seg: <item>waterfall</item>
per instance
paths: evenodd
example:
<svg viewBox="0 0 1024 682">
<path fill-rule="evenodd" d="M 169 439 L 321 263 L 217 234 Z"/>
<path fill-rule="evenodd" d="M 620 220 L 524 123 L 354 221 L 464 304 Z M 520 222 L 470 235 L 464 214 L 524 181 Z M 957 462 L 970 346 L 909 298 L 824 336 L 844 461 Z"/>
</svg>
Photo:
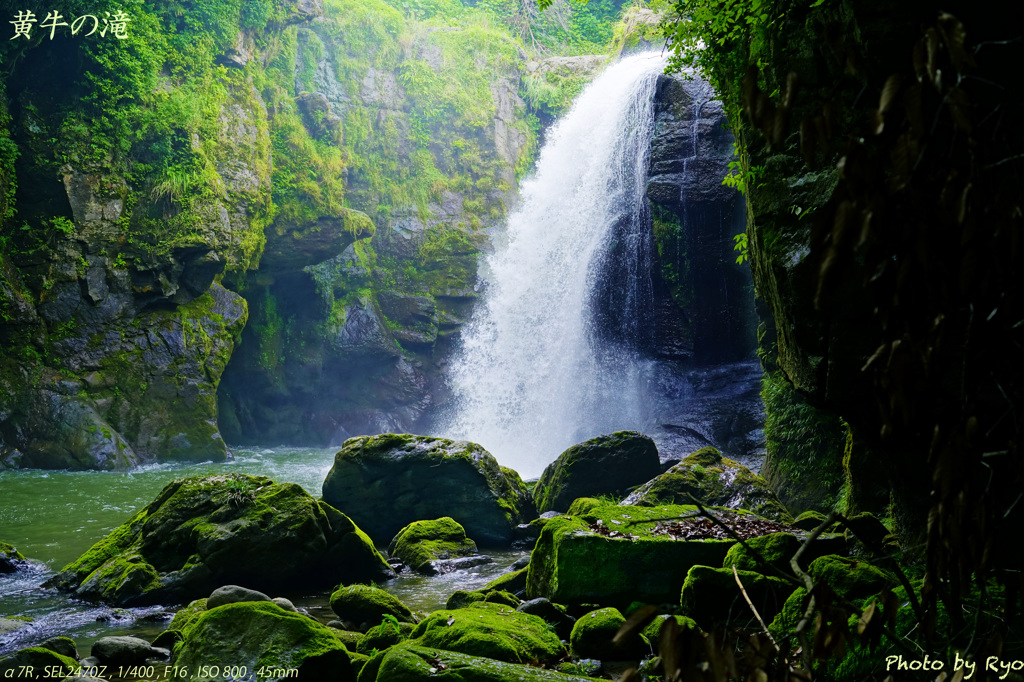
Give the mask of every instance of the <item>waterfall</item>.
<svg viewBox="0 0 1024 682">
<path fill-rule="evenodd" d="M 604 432 L 645 428 L 646 363 L 637 351 L 642 321 L 650 316 L 650 226 L 645 191 L 656 82 L 666 63 L 658 53 L 632 55 L 609 67 L 585 89 L 569 112 L 549 132 L 538 159 L 535 174 L 522 184 L 520 206 L 507 218 L 505 234 L 496 236 L 496 250 L 482 266 L 483 297 L 463 335 L 446 377 L 454 399 L 434 430 L 447 436 L 479 442 L 503 463 L 528 477 L 536 475 L 569 445 Z M 620 256 L 624 282 L 601 282 L 604 261 Z M 610 296 L 618 302 L 614 325 L 597 321 L 600 298 Z"/>
</svg>

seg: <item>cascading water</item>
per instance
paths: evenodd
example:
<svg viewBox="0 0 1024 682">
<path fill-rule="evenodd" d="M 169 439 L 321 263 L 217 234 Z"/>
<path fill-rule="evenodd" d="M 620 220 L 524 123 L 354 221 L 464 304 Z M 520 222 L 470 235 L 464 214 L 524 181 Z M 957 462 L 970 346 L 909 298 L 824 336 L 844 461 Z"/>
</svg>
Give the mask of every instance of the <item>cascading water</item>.
<svg viewBox="0 0 1024 682">
<path fill-rule="evenodd" d="M 489 258 L 483 269 L 486 286 L 482 304 L 463 333 L 462 346 L 452 363 L 448 379 L 454 398 L 451 411 L 440 420 L 436 432 L 477 442 L 525 476 L 535 476 L 565 448 L 588 437 L 623 429 L 645 428 L 645 362 L 635 348 L 641 320 L 650 314 L 649 218 L 644 194 L 653 121 L 653 99 L 657 77 L 666 65 L 659 53 L 633 55 L 610 67 L 583 92 L 567 115 L 552 128 L 538 159 L 535 175 L 523 183 L 521 205 L 507 220 L 506 242 Z M 618 294 L 626 308 L 615 314 L 619 321 L 611 337 L 595 323 L 595 288 L 602 258 L 612 249 L 628 250 L 629 289 Z"/>
</svg>

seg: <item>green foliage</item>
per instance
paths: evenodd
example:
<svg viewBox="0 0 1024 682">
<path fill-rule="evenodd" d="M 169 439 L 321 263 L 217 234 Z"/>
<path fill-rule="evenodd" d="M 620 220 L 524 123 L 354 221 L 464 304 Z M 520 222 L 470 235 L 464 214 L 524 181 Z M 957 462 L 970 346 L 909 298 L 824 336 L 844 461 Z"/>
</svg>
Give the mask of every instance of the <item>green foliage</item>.
<svg viewBox="0 0 1024 682">
<path fill-rule="evenodd" d="M 727 105 L 734 105 L 736 100 L 728 97 L 739 85 L 749 63 L 761 65 L 766 58 L 769 44 L 769 30 L 778 17 L 779 11 L 771 0 L 677 0 L 674 5 L 677 21 L 666 25 L 666 35 L 672 49 L 669 65 L 669 71 L 694 70 L 713 85 L 717 92 L 726 96 Z M 738 111 L 732 106 L 730 117 Z"/>
<path fill-rule="evenodd" d="M 475 6 L 503 25 L 520 41 L 538 55 L 561 54 L 575 55 L 604 53 L 613 36 L 615 22 L 624 4 L 621 0 L 513 0 L 480 0 Z"/>
<path fill-rule="evenodd" d="M 742 232 L 734 235 L 734 245 L 733 250 L 739 253 L 735 262 L 739 265 L 744 263 L 749 258 L 748 249 L 748 240 L 746 232 Z"/>
<path fill-rule="evenodd" d="M 542 74 L 525 74 L 522 79 L 522 92 L 524 100 L 536 111 L 542 111 L 552 116 L 557 116 L 565 112 L 589 81 L 588 77 L 581 75 L 575 75 L 569 72 L 547 71 Z"/>
</svg>

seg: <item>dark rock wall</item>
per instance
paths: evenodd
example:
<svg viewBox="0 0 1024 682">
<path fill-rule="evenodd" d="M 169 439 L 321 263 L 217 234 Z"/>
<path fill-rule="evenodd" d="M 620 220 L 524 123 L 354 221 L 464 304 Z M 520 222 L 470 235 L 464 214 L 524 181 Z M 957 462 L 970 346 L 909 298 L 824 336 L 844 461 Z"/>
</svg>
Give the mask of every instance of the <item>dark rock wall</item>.
<svg viewBox="0 0 1024 682">
<path fill-rule="evenodd" d="M 733 237 L 744 230 L 746 216 L 743 194 L 721 183 L 734 159 L 733 137 L 728 128 L 723 106 L 706 83 L 662 75 L 656 92 L 655 133 L 652 141 L 647 195 L 652 205 L 656 251 L 654 275 L 658 317 L 655 336 L 658 356 L 687 356 L 696 364 L 731 362 L 751 358 L 755 345 L 755 318 L 750 271 L 737 261 Z M 673 314 L 669 299 L 681 313 L 681 320 Z"/>
</svg>

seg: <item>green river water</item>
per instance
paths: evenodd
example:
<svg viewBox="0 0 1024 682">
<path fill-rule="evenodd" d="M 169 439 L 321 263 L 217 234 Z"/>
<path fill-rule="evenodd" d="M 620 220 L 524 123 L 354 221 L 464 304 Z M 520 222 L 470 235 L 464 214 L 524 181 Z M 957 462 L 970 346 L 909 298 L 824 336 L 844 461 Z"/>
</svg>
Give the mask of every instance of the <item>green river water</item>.
<svg viewBox="0 0 1024 682">
<path fill-rule="evenodd" d="M 233 472 L 265 475 L 279 482 L 295 482 L 319 498 L 323 481 L 333 463 L 335 449 L 281 448 L 237 449 L 229 462 L 186 465 L 151 465 L 125 473 L 22 470 L 0 471 L 0 540 L 11 544 L 34 563 L 29 570 L 0 576 L 0 616 L 25 616 L 35 619 L 30 627 L 0 638 L 0 654 L 30 646 L 57 634 L 74 638 L 83 656 L 97 638 L 114 634 L 130 634 L 150 638 L 162 631 L 177 605 L 122 609 L 70 599 L 56 591 L 40 589 L 40 584 L 149 502 L 169 481 L 186 476 Z M 475 589 L 498 576 L 526 551 L 487 552 L 495 563 L 435 577 L 404 574 L 383 585 L 415 610 L 431 611 L 441 608 L 452 591 Z M 271 596 L 285 596 L 323 622 L 334 618 L 327 601 L 328 594 L 304 591 L 298 585 L 295 592 Z"/>
</svg>

